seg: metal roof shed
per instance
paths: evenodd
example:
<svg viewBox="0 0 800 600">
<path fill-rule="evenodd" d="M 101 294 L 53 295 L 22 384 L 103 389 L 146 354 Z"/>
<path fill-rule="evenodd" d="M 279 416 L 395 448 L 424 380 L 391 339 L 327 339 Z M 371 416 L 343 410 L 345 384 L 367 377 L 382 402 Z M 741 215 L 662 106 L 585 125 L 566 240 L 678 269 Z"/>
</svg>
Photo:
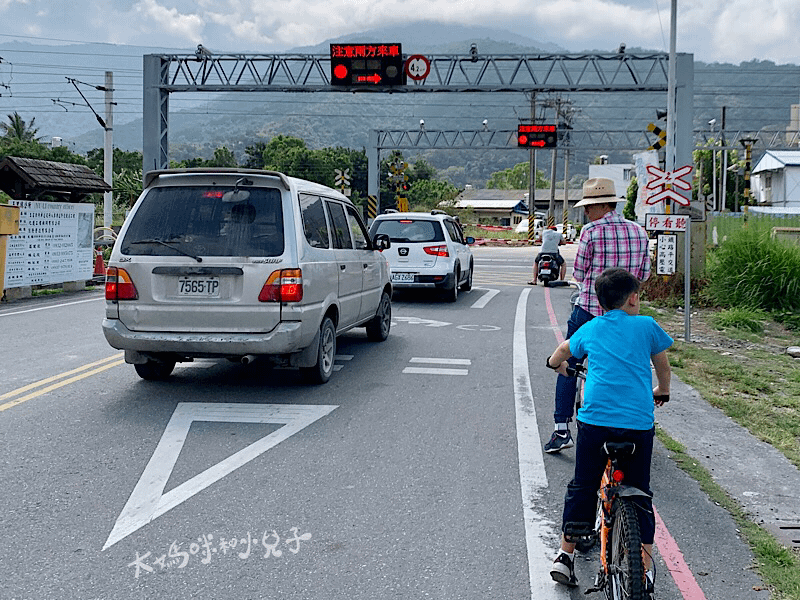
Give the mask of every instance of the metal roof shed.
<svg viewBox="0 0 800 600">
<path fill-rule="evenodd" d="M 87 166 L 36 159 L 8 156 L 0 162 L 0 188 L 12 198 L 17 200 L 34 199 L 46 195 L 62 201 L 73 202 L 80 202 L 89 194 L 106 192 L 112 189 L 106 182 Z"/>
</svg>

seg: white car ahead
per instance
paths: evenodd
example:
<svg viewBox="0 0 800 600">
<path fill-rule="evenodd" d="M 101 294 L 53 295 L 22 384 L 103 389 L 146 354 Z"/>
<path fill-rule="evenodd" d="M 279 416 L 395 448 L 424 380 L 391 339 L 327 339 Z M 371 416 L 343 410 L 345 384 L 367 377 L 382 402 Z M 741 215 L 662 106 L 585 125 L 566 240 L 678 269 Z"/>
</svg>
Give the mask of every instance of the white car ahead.
<svg viewBox="0 0 800 600">
<path fill-rule="evenodd" d="M 377 216 L 370 228 L 370 237 L 383 234 L 390 238 L 391 246 L 382 252 L 388 260 L 391 274 L 391 282 L 394 289 L 413 288 L 425 288 L 440 289 L 447 301 L 456 302 L 459 290 L 468 292 L 472 287 L 474 264 L 470 246 L 475 240 L 471 237 L 465 238 L 461 227 L 455 218 L 441 211 L 435 210 L 430 213 L 412 212 L 393 212 Z"/>
</svg>

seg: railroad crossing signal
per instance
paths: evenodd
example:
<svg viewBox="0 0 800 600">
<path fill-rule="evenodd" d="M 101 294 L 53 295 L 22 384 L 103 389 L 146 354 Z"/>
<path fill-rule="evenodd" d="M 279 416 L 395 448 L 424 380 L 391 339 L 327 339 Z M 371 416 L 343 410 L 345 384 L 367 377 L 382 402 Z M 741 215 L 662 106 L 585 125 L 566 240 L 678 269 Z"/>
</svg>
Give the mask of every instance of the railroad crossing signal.
<svg viewBox="0 0 800 600">
<path fill-rule="evenodd" d="M 351 169 L 347 168 L 343 170 L 339 169 L 335 169 L 335 185 L 344 195 L 349 197 L 351 194 L 350 184 L 351 178 L 350 174 L 350 170 Z"/>
<path fill-rule="evenodd" d="M 331 70 L 331 85 L 340 86 L 394 86 L 406 84 L 406 74 L 401 45 L 397 43 L 378 43 L 374 44 L 330 44 Z"/>
<path fill-rule="evenodd" d="M 518 138 L 518 147 L 551 148 L 557 147 L 557 125 L 544 125 L 518 124 Z"/>
<path fill-rule="evenodd" d="M 666 130 L 659 127 L 653 123 L 651 123 L 647 126 L 647 130 L 651 132 L 657 136 L 655 142 L 647 150 L 658 150 L 666 145 L 666 137 L 667 133 Z"/>
</svg>

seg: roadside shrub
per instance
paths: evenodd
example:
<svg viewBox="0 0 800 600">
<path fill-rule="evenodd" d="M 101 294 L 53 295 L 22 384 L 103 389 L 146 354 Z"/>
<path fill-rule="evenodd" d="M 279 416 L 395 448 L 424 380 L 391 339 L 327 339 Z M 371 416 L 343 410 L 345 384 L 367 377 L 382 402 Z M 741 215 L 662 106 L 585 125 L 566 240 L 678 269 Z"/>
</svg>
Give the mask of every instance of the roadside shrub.
<svg viewBox="0 0 800 600">
<path fill-rule="evenodd" d="M 768 232 L 744 228 L 729 237 L 717 250 L 709 255 L 707 270 L 709 277 L 709 294 L 715 302 L 724 307 L 754 308 L 779 313 L 795 313 L 800 307 L 800 248 L 780 240 L 771 238 Z"/>
<path fill-rule="evenodd" d="M 710 323 L 717 329 L 727 329 L 732 328 L 755 333 L 762 333 L 764 329 L 763 322 L 767 318 L 767 314 L 760 310 L 754 310 L 736 307 L 737 308 L 726 309 L 713 314 L 710 318 Z"/>
<path fill-rule="evenodd" d="M 660 306 L 675 308 L 684 305 L 684 279 L 682 275 L 664 276 L 652 274 L 650 278 L 643 283 L 640 292 L 642 299 Z M 706 291 L 708 281 L 703 277 L 690 277 L 690 301 L 694 307 L 709 307 L 711 303 Z"/>
</svg>

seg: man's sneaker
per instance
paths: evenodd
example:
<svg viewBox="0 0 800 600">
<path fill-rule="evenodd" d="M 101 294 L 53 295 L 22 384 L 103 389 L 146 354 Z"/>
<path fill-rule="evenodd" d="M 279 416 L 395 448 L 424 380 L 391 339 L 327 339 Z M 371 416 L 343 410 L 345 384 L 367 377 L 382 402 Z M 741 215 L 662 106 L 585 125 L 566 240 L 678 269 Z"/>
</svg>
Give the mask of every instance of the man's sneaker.
<svg viewBox="0 0 800 600">
<path fill-rule="evenodd" d="M 561 450 L 570 448 L 574 446 L 574 443 L 570 431 L 568 430 L 563 432 L 559 431 L 554 431 L 549 442 L 544 447 L 545 452 L 550 453 L 556 453 L 561 451 Z"/>
<path fill-rule="evenodd" d="M 578 582 L 574 572 L 574 565 L 573 560 L 568 557 L 565 553 L 561 552 L 554 561 L 550 573 L 554 581 L 570 587 L 576 587 Z"/>
<path fill-rule="evenodd" d="M 650 595 L 651 598 L 654 593 L 654 571 L 645 571 L 645 588 L 646 586 L 645 592 Z"/>
</svg>

